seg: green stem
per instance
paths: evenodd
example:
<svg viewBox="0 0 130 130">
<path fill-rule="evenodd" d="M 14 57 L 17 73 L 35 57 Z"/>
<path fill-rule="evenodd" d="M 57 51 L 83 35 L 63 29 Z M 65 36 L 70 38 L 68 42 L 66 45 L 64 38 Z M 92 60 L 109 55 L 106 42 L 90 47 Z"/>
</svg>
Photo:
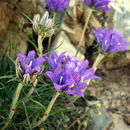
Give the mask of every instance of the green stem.
<svg viewBox="0 0 130 130">
<path fill-rule="evenodd" d="M 27 97 L 30 97 L 34 90 L 34 89 L 36 86 L 38 82 L 38 80 L 37 78 L 33 84 L 33 88 L 32 86 L 27 95 Z"/>
<path fill-rule="evenodd" d="M 81 37 L 80 41 L 77 47 L 78 49 L 82 44 L 83 40 L 86 29 L 88 25 L 88 23 L 93 11 L 92 9 L 89 9 L 89 13 L 86 19 L 86 23 L 85 23 L 83 31 Z"/>
<path fill-rule="evenodd" d="M 52 36 L 49 37 L 48 46 L 48 51 L 50 48 L 51 44 Z M 53 19 L 52 19 L 55 24 L 55 22 L 56 12 L 53 12 Z"/>
<path fill-rule="evenodd" d="M 33 87 L 31 87 L 27 95 L 27 98 L 25 98 L 24 103 L 28 102 L 28 99 L 32 94 L 34 90 L 34 89 L 36 86 L 38 82 L 38 79 L 36 79 L 33 84 Z"/>
<path fill-rule="evenodd" d="M 99 54 L 96 59 L 92 67 L 96 72 L 98 66 L 101 62 L 103 59 L 105 55 L 106 54 L 99 53 Z"/>
<path fill-rule="evenodd" d="M 56 12 L 53 12 L 53 19 L 52 19 L 55 24 L 55 22 Z"/>
<path fill-rule="evenodd" d="M 12 105 L 9 116 L 7 121 L 3 127 L 2 130 L 3 130 L 7 127 L 13 116 L 15 112 L 17 106 L 17 102 L 19 98 L 20 93 L 23 86 L 23 84 L 19 83 L 19 84 L 15 93 L 14 99 Z"/>
<path fill-rule="evenodd" d="M 38 35 L 38 48 L 39 52 L 38 53 L 39 57 L 42 57 L 43 46 L 42 43 L 42 36 L 40 35 Z"/>
<path fill-rule="evenodd" d="M 96 72 L 98 66 L 101 62 L 103 59 L 105 55 L 100 53 L 99 53 L 92 67 L 95 71 Z M 89 86 L 89 84 L 91 80 L 89 80 L 86 82 Z M 86 92 L 84 91 L 88 88 L 86 88 L 81 92 Z"/>
<path fill-rule="evenodd" d="M 60 94 L 58 91 L 55 96 L 54 96 L 50 102 L 50 103 L 46 111 L 43 116 L 33 128 L 37 127 L 39 125 L 43 122 L 47 120 L 45 119 L 47 119 L 50 112 L 56 100 Z"/>
</svg>

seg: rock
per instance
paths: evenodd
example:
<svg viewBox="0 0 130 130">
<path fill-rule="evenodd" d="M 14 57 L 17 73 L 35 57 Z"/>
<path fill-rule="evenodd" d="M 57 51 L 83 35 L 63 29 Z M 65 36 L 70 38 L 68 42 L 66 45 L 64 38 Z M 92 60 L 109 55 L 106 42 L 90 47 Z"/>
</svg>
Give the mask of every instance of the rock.
<svg viewBox="0 0 130 130">
<path fill-rule="evenodd" d="M 18 20 L 19 16 L 10 8 L 8 3 L 6 2 L 0 2 L 0 38 L 3 38 L 3 40 L 6 36 L 6 32 L 7 30 L 11 30 L 11 29 L 16 27 L 16 23 Z"/>
<path fill-rule="evenodd" d="M 124 117 L 124 121 L 129 125 L 130 125 L 130 115 L 125 115 Z"/>
<path fill-rule="evenodd" d="M 80 41 L 83 30 L 86 20 L 86 19 L 88 16 L 88 14 L 89 10 L 87 6 L 85 5 L 83 0 L 74 0 L 76 1 L 71 0 L 70 3 L 70 5 L 65 16 L 64 17 L 63 22 L 61 28 L 61 29 L 65 31 L 71 41 L 72 44 L 77 48 L 78 45 Z M 96 19 L 94 15 L 92 15 L 89 21 L 88 26 L 85 33 L 83 37 L 83 40 L 81 44 L 82 48 L 80 51 L 84 54 L 86 53 L 86 46 L 87 48 L 91 46 L 92 46 L 92 44 L 95 39 L 95 38 L 91 33 L 91 31 L 95 29 L 100 28 L 102 27 L 101 23 Z"/>
<path fill-rule="evenodd" d="M 107 126 L 109 127 L 103 130 L 130 130 L 130 127 L 126 125 L 124 121 L 123 120 L 122 116 L 118 114 L 112 113 L 110 112 L 109 114 L 112 119 L 112 124 L 111 122 L 110 126 Z"/>
<path fill-rule="evenodd" d="M 75 56 L 75 55 L 77 51 L 77 50 L 71 43 L 68 37 L 65 32 L 62 31 L 60 32 L 59 33 L 56 37 L 52 44 L 51 50 L 52 50 L 56 48 L 58 49 L 54 50 L 59 54 L 60 54 L 65 51 L 68 52 L 66 54 L 70 56 L 70 57 Z M 85 58 L 83 54 L 79 52 L 77 56 L 77 59 L 81 61 L 85 59 L 83 58 Z"/>
<path fill-rule="evenodd" d="M 2 55 L 6 49 L 7 46 L 7 56 L 9 53 L 9 49 L 12 45 L 11 51 L 10 52 L 13 53 L 11 54 L 16 56 L 16 52 L 19 52 L 26 53 L 27 48 L 27 44 L 25 39 L 23 38 L 19 38 L 18 34 L 22 34 L 23 35 L 24 30 L 29 27 L 30 29 L 31 27 L 31 26 L 28 22 L 27 18 L 25 18 L 22 14 L 21 16 L 21 12 L 25 14 L 31 18 L 33 18 L 34 14 L 39 13 L 39 12 L 43 13 L 43 10 L 45 6 L 44 2 L 40 0 L 7 0 L 0 0 L 0 37 L 1 43 L 0 41 L 1 50 L 0 57 L 2 57 Z M 17 36 L 15 37 L 7 33 L 10 32 L 17 33 Z M 15 49 L 14 49 L 17 45 L 17 49 L 21 51 L 16 51 Z M 9 45 L 9 40 L 10 42 L 10 46 Z M 18 44 L 21 43 L 21 45 Z M 13 43 L 14 41 L 14 45 Z M 23 20 L 23 23 L 22 22 Z M 23 27 L 22 25 L 23 24 Z M 21 26 L 21 29 L 20 27 Z M 11 39 L 12 38 L 14 39 Z"/>
<path fill-rule="evenodd" d="M 126 57 L 129 61 L 130 59 L 130 51 L 127 51 L 126 53 Z"/>
<path fill-rule="evenodd" d="M 94 113 L 92 117 L 92 121 L 90 125 L 89 125 L 87 129 L 90 130 L 106 130 L 107 127 L 111 124 L 112 120 L 109 116 L 105 109 L 104 108 L 100 108 L 101 115 L 98 114 L 98 112 L 94 112 Z"/>
<path fill-rule="evenodd" d="M 17 56 L 18 53 L 21 53 L 26 54 L 27 48 L 27 43 L 26 39 L 22 38 L 27 36 L 24 35 L 26 34 L 21 33 L 17 34 L 9 33 L 7 35 L 8 39 L 4 41 L 3 45 L 0 49 L 1 54 L 0 57 L 0 61 L 2 58 L 3 53 L 5 55 L 3 56 L 8 56 L 8 55 L 13 59 L 15 60 Z"/>
<path fill-rule="evenodd" d="M 128 0 L 115 0 L 111 2 L 110 5 L 111 10 L 110 11 L 108 15 L 109 15 L 108 18 L 108 22 L 107 20 L 108 24 L 107 22 L 106 27 L 114 28 L 118 31 L 122 33 L 124 37 L 124 40 L 129 43 L 130 43 L 130 1 Z M 130 45 L 129 44 L 128 49 L 130 49 Z"/>
<path fill-rule="evenodd" d="M 90 95 L 95 101 L 95 99 L 99 100 L 106 110 L 111 111 L 113 114 L 114 112 L 119 114 L 122 115 L 122 118 L 126 124 L 130 124 L 130 115 L 129 117 L 130 109 L 130 96 L 129 98 L 130 88 L 129 86 L 130 82 L 130 55 L 128 50 L 127 52 L 123 52 L 119 53 L 114 56 L 110 57 L 110 56 L 105 58 L 105 62 L 101 65 L 99 70 L 97 71 L 97 75 L 101 77 L 102 80 L 97 82 L 96 84 L 89 85 L 87 89 L 87 95 Z"/>
</svg>

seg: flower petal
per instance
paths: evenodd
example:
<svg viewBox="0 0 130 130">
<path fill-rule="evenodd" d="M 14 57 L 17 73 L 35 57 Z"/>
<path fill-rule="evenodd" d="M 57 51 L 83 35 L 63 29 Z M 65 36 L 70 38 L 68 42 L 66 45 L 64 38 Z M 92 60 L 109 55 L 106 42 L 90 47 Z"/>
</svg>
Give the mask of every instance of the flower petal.
<svg viewBox="0 0 130 130">
<path fill-rule="evenodd" d="M 89 6 L 91 6 L 92 2 L 92 0 L 84 0 L 85 3 Z"/>
<path fill-rule="evenodd" d="M 81 92 L 79 91 L 72 94 L 82 97 L 84 97 L 84 94 Z"/>
<path fill-rule="evenodd" d="M 16 55 L 18 56 L 20 60 L 24 62 L 26 60 L 26 56 L 24 54 L 20 53 Z"/>
<path fill-rule="evenodd" d="M 79 91 L 86 88 L 88 85 L 85 83 L 80 83 L 76 84 L 73 88 L 72 86 L 72 91 L 75 92 Z"/>
<path fill-rule="evenodd" d="M 54 86 L 57 91 L 62 90 L 62 85 L 56 84 L 58 83 L 53 82 Z"/>
<path fill-rule="evenodd" d="M 34 59 L 35 57 L 35 51 L 33 50 L 31 51 L 29 51 L 27 57 L 28 60 L 30 61 Z"/>
<path fill-rule="evenodd" d="M 33 68 L 40 65 L 44 62 L 45 62 L 45 59 L 43 57 L 39 57 L 37 58 L 33 61 L 32 66 Z"/>
<path fill-rule="evenodd" d="M 53 81 L 51 82 L 55 82 L 56 77 L 53 72 L 49 71 L 48 70 L 45 74 Z"/>
<path fill-rule="evenodd" d="M 41 71 L 41 67 L 39 66 L 37 66 L 33 68 L 33 71 L 37 70 L 35 71 L 39 72 Z"/>
</svg>

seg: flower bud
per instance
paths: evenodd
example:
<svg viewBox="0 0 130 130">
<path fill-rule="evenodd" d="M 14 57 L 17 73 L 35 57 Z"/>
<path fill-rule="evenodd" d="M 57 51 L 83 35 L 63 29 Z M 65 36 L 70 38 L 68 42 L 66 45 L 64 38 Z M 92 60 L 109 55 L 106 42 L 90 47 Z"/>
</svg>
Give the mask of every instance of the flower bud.
<svg viewBox="0 0 130 130">
<path fill-rule="evenodd" d="M 99 110 L 98 115 L 101 115 L 101 112 Z"/>
<path fill-rule="evenodd" d="M 40 15 L 38 14 L 36 14 L 33 19 L 33 28 L 34 32 L 38 34 L 38 30 L 39 26 L 38 28 L 39 25 L 38 25 L 40 22 Z"/>
<path fill-rule="evenodd" d="M 96 104 L 96 108 L 98 109 L 102 106 L 100 104 Z"/>
<path fill-rule="evenodd" d="M 49 13 L 46 11 L 40 20 L 40 15 L 38 14 L 35 15 L 33 19 L 33 29 L 36 34 L 46 37 L 48 37 L 54 34 L 55 31 L 54 24 L 53 20 L 50 18 L 49 17 Z"/>
<path fill-rule="evenodd" d="M 23 76 L 24 72 L 23 72 L 21 63 L 19 58 L 17 58 L 16 61 L 16 75 L 20 80 Z"/>
<path fill-rule="evenodd" d="M 87 121 L 83 121 L 82 124 L 84 127 L 85 128 L 86 128 L 88 124 L 87 125 Z"/>
<path fill-rule="evenodd" d="M 24 74 L 23 77 L 23 82 L 24 84 L 28 84 L 30 80 L 30 75 L 28 74 Z"/>
</svg>

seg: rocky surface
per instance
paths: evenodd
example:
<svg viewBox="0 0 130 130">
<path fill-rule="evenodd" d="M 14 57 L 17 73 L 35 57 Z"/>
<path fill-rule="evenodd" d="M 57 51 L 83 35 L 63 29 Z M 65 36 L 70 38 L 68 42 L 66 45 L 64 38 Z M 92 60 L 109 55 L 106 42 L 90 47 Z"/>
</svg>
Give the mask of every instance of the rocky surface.
<svg viewBox="0 0 130 130">
<path fill-rule="evenodd" d="M 107 130 L 119 130 L 130 129 L 129 124 L 130 126 L 130 95 L 129 97 L 130 89 L 130 57 L 128 56 L 130 52 L 125 52 L 127 53 L 120 54 L 120 56 L 115 55 L 117 56 L 111 57 L 106 57 L 106 61 L 100 66 L 98 72 L 97 70 L 97 74 L 103 79 L 96 84 L 88 87 L 87 92 L 92 98 L 97 100 L 101 102 L 102 106 L 106 109 L 110 116 L 113 120 L 113 123 L 108 127 L 109 129 Z M 116 123 L 118 122 L 121 126 L 120 128 Z M 119 116 L 119 120 L 118 118 Z"/>
<path fill-rule="evenodd" d="M 35 1 L 35 0 L 4 0 L 0 1 L 0 47 L 1 45 L 0 52 L 1 50 L 0 57 L 0 61 L 2 58 L 3 53 L 5 55 L 11 54 L 11 56 L 12 56 L 19 52 L 26 53 L 27 49 L 27 40 L 24 39 L 22 35 L 22 39 L 19 35 L 20 34 L 27 36 L 25 32 L 25 29 L 26 31 L 28 27 L 32 28 L 31 27 L 28 23 L 27 17 L 26 19 L 22 13 L 23 13 L 30 17 L 31 18 L 33 18 L 34 14 L 39 13 L 43 13 L 45 4 L 44 3 L 43 1 L 39 0 Z M 31 29 L 31 31 L 30 34 L 32 31 Z"/>
<path fill-rule="evenodd" d="M 52 45 L 51 49 L 56 51 L 58 55 L 59 53 L 59 56 L 62 52 L 66 52 L 67 55 L 71 56 L 71 57 L 76 55 L 77 51 L 77 50 L 71 43 L 68 37 L 65 32 L 62 31 L 60 32 L 59 33 L 52 44 Z M 84 61 L 85 57 L 82 53 L 79 52 L 77 55 L 78 60 L 82 61 L 83 59 Z"/>
<path fill-rule="evenodd" d="M 86 17 L 87 19 L 89 9 L 87 7 L 83 2 L 84 1 L 77 0 L 75 1 L 73 1 L 69 8 L 68 7 L 67 12 L 65 16 L 64 17 L 63 22 L 63 26 L 61 26 L 61 29 L 66 32 L 69 38 L 74 46 L 77 47 L 79 42 L 80 42 L 80 38 L 83 30 L 84 25 L 86 21 Z M 83 43 L 80 45 L 85 49 L 81 49 L 81 52 L 84 54 L 86 50 L 85 48 L 91 46 L 95 38 L 94 37 L 92 34 L 90 34 L 92 30 L 99 28 L 103 27 L 102 26 L 102 23 L 96 19 L 95 15 L 93 14 L 89 21 L 88 25 L 89 25 L 86 31 L 83 39 Z M 98 15 L 101 15 L 103 13 L 98 13 Z M 99 17 L 101 16 L 99 16 L 97 16 Z"/>
</svg>

